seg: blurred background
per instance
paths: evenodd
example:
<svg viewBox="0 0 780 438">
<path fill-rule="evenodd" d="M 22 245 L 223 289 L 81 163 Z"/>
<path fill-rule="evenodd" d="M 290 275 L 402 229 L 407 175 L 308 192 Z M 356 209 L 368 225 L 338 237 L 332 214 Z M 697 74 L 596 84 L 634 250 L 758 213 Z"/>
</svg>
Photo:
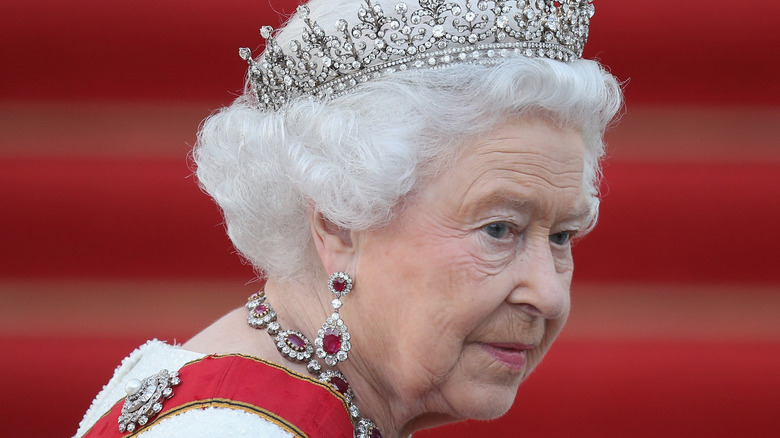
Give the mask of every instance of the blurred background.
<svg viewBox="0 0 780 438">
<path fill-rule="evenodd" d="M 607 136 L 611 158 L 604 168 L 603 206 L 599 227 L 575 247 L 576 268 L 571 322 L 531 379 L 521 387 L 515 407 L 499 422 L 461 424 L 418 434 L 424 437 L 463 436 L 605 437 L 780 436 L 780 237 L 780 34 L 775 29 L 780 3 L 764 0 L 740 3 L 721 0 L 629 2 L 599 0 L 585 56 L 601 60 L 625 84 L 626 108 L 621 121 Z M 279 23 L 281 14 L 295 10 L 295 1 L 93 1 L 12 1 L 0 4 L 0 387 L 0 436 L 71 437 L 87 407 L 123 357 L 150 337 L 181 343 L 255 291 L 252 268 L 242 264 L 225 235 L 218 209 L 198 188 L 187 156 L 200 121 L 241 92 L 246 64 L 238 56 L 238 47 L 260 48 L 259 26 Z"/>
</svg>

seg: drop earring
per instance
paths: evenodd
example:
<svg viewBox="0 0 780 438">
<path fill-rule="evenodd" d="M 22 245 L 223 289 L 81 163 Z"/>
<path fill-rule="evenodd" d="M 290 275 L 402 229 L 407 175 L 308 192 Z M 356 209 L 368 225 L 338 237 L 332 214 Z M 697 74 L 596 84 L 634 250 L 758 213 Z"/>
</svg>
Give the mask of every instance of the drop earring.
<svg viewBox="0 0 780 438">
<path fill-rule="evenodd" d="M 337 297 L 331 301 L 334 311 L 323 324 L 314 342 L 317 356 L 325 361 L 328 366 L 333 367 L 339 363 L 347 360 L 349 351 L 351 348 L 350 335 L 348 331 L 347 326 L 340 317 L 339 310 L 343 305 L 341 298 L 349 293 L 353 286 L 353 281 L 349 275 L 343 272 L 335 272 L 328 278 L 328 290 Z"/>
</svg>

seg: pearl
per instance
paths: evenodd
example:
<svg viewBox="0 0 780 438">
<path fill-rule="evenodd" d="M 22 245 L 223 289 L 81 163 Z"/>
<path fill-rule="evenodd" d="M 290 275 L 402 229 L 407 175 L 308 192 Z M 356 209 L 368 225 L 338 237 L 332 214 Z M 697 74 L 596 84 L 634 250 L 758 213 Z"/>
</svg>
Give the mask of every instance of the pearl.
<svg viewBox="0 0 780 438">
<path fill-rule="evenodd" d="M 127 395 L 133 395 L 137 394 L 140 390 L 142 385 L 140 380 L 135 379 L 131 379 L 133 380 L 128 381 L 125 388 Z"/>
</svg>

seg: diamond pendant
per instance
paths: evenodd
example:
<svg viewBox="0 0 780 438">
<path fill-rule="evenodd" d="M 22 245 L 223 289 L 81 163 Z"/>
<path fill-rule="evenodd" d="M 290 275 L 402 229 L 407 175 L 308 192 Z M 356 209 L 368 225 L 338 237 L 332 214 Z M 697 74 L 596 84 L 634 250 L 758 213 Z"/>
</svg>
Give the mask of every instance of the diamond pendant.
<svg viewBox="0 0 780 438">
<path fill-rule="evenodd" d="M 337 312 L 334 312 L 323 324 L 315 340 L 316 353 L 319 358 L 324 359 L 327 365 L 333 367 L 339 362 L 345 361 L 348 357 L 348 353 L 351 348 L 350 335 L 345 324 Z"/>
</svg>

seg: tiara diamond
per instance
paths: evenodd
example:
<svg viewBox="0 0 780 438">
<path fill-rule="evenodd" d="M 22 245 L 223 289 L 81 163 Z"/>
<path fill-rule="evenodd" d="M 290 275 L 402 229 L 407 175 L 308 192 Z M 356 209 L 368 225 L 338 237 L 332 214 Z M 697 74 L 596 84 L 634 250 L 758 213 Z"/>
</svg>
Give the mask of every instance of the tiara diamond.
<svg viewBox="0 0 780 438">
<path fill-rule="evenodd" d="M 304 30 L 299 39 L 291 41 L 286 52 L 277 41 L 271 26 L 263 26 L 259 32 L 266 41 L 266 50 L 256 62 L 248 48 L 241 48 L 238 55 L 249 63 L 249 79 L 260 109 L 276 110 L 295 97 L 304 96 L 326 99 L 342 95 L 362 83 L 394 72 L 415 68 L 441 68 L 457 63 L 496 64 L 503 58 L 514 56 L 541 57 L 567 62 L 580 58 L 588 35 L 589 22 L 595 10 L 590 0 L 479 0 L 475 3 L 469 0 L 416 0 L 417 7 L 406 1 L 397 2 L 388 13 L 377 0 L 364 0 L 351 20 L 341 18 L 325 27 L 312 19 L 309 8 L 304 5 L 298 7 L 297 18 L 304 21 Z"/>
</svg>

